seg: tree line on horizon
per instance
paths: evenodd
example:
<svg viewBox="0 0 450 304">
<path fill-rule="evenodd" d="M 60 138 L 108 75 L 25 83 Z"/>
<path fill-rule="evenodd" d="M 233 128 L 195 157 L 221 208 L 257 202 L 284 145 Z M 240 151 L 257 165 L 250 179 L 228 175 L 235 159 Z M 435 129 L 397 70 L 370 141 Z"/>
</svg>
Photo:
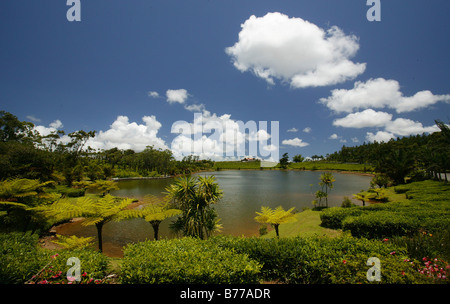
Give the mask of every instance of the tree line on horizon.
<svg viewBox="0 0 450 304">
<path fill-rule="evenodd" d="M 172 151 L 157 149 L 150 146 L 140 152 L 115 148 L 99 151 L 95 151 L 85 143 L 95 135 L 95 131 L 78 131 L 67 134 L 64 141 L 61 140 L 66 132 L 59 130 L 43 136 L 36 131 L 33 123 L 19 120 L 15 115 L 5 111 L 0 111 L 0 180 L 11 178 L 21 178 L 38 179 L 42 181 L 55 180 L 69 186 L 88 177 L 91 181 L 116 177 L 163 176 L 185 174 L 213 168 L 214 162 L 210 160 L 200 160 L 198 156 L 191 155 L 179 160 L 174 159 Z M 395 184 L 405 183 L 405 177 L 416 179 L 430 178 L 447 180 L 447 174 L 441 174 L 449 171 L 450 147 L 450 127 L 441 121 L 435 120 L 440 132 L 393 139 L 388 142 L 374 142 L 352 147 L 343 146 L 340 150 L 319 159 L 325 162 L 356 163 L 373 165 L 376 172 L 387 177 Z M 280 160 L 280 167 L 287 167 L 288 155 Z M 294 163 L 305 160 L 300 154 L 293 157 Z"/>
<path fill-rule="evenodd" d="M 343 146 L 340 150 L 328 155 L 326 160 L 335 162 L 367 164 L 374 166 L 376 172 L 384 175 L 391 179 L 394 184 L 404 184 L 406 176 L 414 180 L 433 179 L 448 181 L 446 173 L 450 170 L 450 126 L 437 119 L 435 122 L 441 131 L 430 134 L 415 135 L 407 137 L 392 139 L 387 142 L 382 142 L 364 143 L 358 146 L 352 147 Z"/>
<path fill-rule="evenodd" d="M 42 181 L 55 180 L 71 187 L 74 182 L 80 181 L 87 177 L 92 181 L 116 177 L 163 176 L 185 174 L 212 167 L 213 162 L 208 160 L 201 160 L 194 156 L 188 156 L 176 161 L 171 150 L 163 150 L 148 146 L 142 152 L 137 152 L 131 149 L 123 150 L 116 148 L 105 150 L 95 151 L 86 144 L 89 139 L 95 136 L 95 131 L 88 132 L 81 130 L 67 134 L 65 140 L 61 140 L 66 132 L 59 130 L 43 136 L 36 131 L 33 123 L 19 120 L 15 115 L 5 111 L 0 111 L 0 180 L 12 178 L 19 178 L 38 179 Z"/>
</svg>

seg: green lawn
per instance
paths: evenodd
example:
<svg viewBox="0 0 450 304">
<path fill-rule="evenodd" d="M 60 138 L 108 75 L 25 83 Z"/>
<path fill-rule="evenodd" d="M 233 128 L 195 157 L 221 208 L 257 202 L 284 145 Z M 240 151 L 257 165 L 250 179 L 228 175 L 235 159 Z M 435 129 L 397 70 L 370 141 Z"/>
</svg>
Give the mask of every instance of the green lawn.
<svg viewBox="0 0 450 304">
<path fill-rule="evenodd" d="M 297 214 L 296 215 L 297 221 L 292 223 L 282 224 L 279 227 L 279 231 L 280 237 L 286 237 L 303 236 L 307 237 L 316 235 L 321 236 L 327 236 L 334 237 L 342 235 L 342 231 L 325 228 L 320 226 L 321 222 L 320 217 L 320 211 L 306 210 Z M 271 238 L 276 237 L 275 230 L 272 229 L 268 234 L 263 236 L 263 238 Z"/>
</svg>

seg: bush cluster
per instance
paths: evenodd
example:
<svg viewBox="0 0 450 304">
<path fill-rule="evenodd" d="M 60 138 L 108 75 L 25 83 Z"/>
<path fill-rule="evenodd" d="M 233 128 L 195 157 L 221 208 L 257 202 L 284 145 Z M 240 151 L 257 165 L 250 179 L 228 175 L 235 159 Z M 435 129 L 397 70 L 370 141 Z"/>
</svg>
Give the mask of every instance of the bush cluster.
<svg viewBox="0 0 450 304">
<path fill-rule="evenodd" d="M 66 265 L 67 259 L 71 257 L 76 257 L 80 260 L 81 272 L 87 280 L 92 278 L 92 282 L 96 279 L 101 279 L 106 275 L 107 265 L 107 258 L 102 254 L 90 249 L 66 250 L 62 250 L 57 252 L 41 249 L 38 245 L 38 238 L 37 234 L 23 233 L 14 232 L 6 234 L 0 234 L 0 284 L 22 284 L 26 282 L 41 283 L 67 283 L 66 275 L 71 266 Z M 32 277 L 39 274 L 36 278 Z"/>
<path fill-rule="evenodd" d="M 210 242 L 192 238 L 141 242 L 126 246 L 124 250 L 124 258 L 122 268 L 122 282 L 132 284 L 160 284 L 171 283 L 219 284 L 224 283 L 229 284 L 258 283 L 259 274 L 261 265 L 242 253 L 236 253 L 233 249 L 219 247 Z"/>
<path fill-rule="evenodd" d="M 221 236 L 212 238 L 207 242 L 212 242 L 220 247 L 233 249 L 237 252 L 246 254 L 252 259 L 263 265 L 261 272 L 261 280 L 295 284 L 328 284 L 357 283 L 371 283 L 366 279 L 367 272 L 370 267 L 365 264 L 370 257 L 378 257 L 381 262 L 381 281 L 376 283 L 388 284 L 393 283 L 423 283 L 428 282 L 426 277 L 421 276 L 413 264 L 405 262 L 406 253 L 405 249 L 380 241 L 360 239 L 346 235 L 338 238 L 323 238 L 317 237 L 303 238 L 299 237 L 293 238 L 270 239 L 252 238 L 242 238 Z"/>
<path fill-rule="evenodd" d="M 404 202 L 392 202 L 381 204 L 375 204 L 365 207 L 340 208 L 338 207 L 329 208 L 321 212 L 321 216 L 322 226 L 334 229 L 342 229 L 345 231 L 350 231 L 353 236 L 382 239 L 382 238 L 396 236 L 409 236 L 421 231 L 426 231 L 433 232 L 443 230 L 447 230 L 450 225 L 450 212 L 448 203 L 450 187 L 437 182 L 427 181 L 426 182 L 414 183 L 395 187 L 396 193 L 404 193 L 408 200 Z"/>
</svg>

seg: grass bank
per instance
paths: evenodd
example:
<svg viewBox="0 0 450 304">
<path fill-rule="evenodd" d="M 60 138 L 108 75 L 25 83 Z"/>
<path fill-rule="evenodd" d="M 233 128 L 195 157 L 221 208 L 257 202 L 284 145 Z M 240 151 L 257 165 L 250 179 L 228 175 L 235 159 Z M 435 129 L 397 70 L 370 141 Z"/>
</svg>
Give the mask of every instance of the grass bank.
<svg viewBox="0 0 450 304">
<path fill-rule="evenodd" d="M 369 165 L 364 164 L 346 163 L 334 163 L 318 161 L 309 161 L 311 162 L 291 163 L 288 165 L 287 170 L 305 170 L 332 171 L 357 172 L 362 173 L 373 173 L 373 167 Z M 277 170 L 281 169 L 278 164 L 276 167 L 261 168 L 260 161 L 251 162 L 231 161 L 224 161 L 220 162 L 215 162 L 212 170 L 270 170 Z"/>
</svg>

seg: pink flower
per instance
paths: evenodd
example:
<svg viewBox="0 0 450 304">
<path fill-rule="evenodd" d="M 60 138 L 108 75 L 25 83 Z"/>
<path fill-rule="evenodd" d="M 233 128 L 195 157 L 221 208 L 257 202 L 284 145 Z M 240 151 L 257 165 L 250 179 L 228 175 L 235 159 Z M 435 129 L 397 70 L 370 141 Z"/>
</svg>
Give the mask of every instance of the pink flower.
<svg viewBox="0 0 450 304">
<path fill-rule="evenodd" d="M 56 254 L 51 256 L 52 259 L 57 259 L 55 258 L 59 256 L 59 255 L 57 252 Z"/>
<path fill-rule="evenodd" d="M 384 240 L 383 238 L 383 242 L 385 242 L 389 241 L 388 237 L 387 239 L 386 237 Z"/>
<path fill-rule="evenodd" d="M 391 254 L 389 255 L 395 255 L 397 253 L 394 251 L 389 253 Z"/>
<path fill-rule="evenodd" d="M 87 273 L 85 272 L 81 275 L 84 277 L 86 277 Z"/>
</svg>

